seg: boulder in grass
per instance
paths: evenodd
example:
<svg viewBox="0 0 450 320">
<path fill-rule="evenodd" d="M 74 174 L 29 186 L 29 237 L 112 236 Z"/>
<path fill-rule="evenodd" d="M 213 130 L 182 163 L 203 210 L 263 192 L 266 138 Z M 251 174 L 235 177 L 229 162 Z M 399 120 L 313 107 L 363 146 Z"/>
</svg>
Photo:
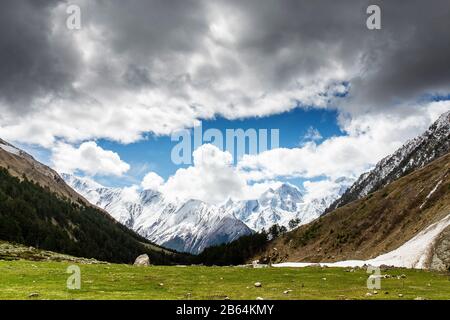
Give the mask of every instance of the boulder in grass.
<svg viewBox="0 0 450 320">
<path fill-rule="evenodd" d="M 137 257 L 134 263 L 135 266 L 150 266 L 150 260 L 148 255 L 146 254 L 144 254 Z"/>
</svg>

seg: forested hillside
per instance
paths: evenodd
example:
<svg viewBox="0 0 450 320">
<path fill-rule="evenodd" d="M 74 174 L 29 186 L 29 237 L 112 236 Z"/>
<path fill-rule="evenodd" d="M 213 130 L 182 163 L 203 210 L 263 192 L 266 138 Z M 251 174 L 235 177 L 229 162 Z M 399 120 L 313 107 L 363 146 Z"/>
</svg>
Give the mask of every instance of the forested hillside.
<svg viewBox="0 0 450 320">
<path fill-rule="evenodd" d="M 0 240 L 15 242 L 39 248 L 77 256 L 113 262 L 130 263 L 140 254 L 147 253 L 154 264 L 164 264 L 185 262 L 189 259 L 189 255 L 182 255 L 159 247 L 141 237 L 115 221 L 105 213 L 97 209 L 65 200 L 37 184 L 28 180 L 24 175 L 22 180 L 11 176 L 6 169 L 0 168 Z"/>
<path fill-rule="evenodd" d="M 246 263 L 250 258 L 264 249 L 268 243 L 268 236 L 266 232 L 262 231 L 263 232 L 244 236 L 232 242 L 207 248 L 197 256 L 197 262 L 207 265 L 215 265 L 219 266 L 228 265 L 237 265 Z"/>
</svg>

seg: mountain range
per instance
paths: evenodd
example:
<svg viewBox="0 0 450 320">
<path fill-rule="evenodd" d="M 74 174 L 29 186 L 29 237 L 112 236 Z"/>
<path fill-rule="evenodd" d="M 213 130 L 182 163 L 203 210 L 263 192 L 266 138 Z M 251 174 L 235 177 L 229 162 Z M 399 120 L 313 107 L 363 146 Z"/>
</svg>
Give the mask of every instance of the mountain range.
<svg viewBox="0 0 450 320">
<path fill-rule="evenodd" d="M 102 186 L 88 178 L 82 178 L 67 174 L 61 175 L 69 185 L 93 204 L 102 208 L 111 214 L 117 221 L 134 230 L 142 236 L 162 246 L 179 251 L 194 253 L 199 253 L 209 246 L 230 242 L 255 231 L 266 230 L 275 224 L 287 227 L 290 220 L 299 218 L 299 224 L 305 224 L 320 216 L 329 205 L 341 194 L 345 191 L 345 186 L 350 184 L 350 180 L 346 179 L 339 180 L 340 184 L 335 190 L 335 194 L 319 199 L 305 200 L 304 195 L 296 186 L 286 183 L 275 189 L 270 188 L 258 198 L 253 200 L 235 201 L 231 199 L 221 205 L 214 205 L 198 200 L 177 201 L 169 200 L 160 192 L 153 190 L 134 191 L 127 188 L 110 188 Z"/>
</svg>

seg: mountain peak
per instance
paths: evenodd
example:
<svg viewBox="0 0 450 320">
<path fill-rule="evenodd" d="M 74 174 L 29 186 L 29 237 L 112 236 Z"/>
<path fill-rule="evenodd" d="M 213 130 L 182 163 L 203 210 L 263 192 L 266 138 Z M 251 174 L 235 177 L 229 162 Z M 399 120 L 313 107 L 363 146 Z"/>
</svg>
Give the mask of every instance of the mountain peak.
<svg viewBox="0 0 450 320">
<path fill-rule="evenodd" d="M 440 117 L 436 120 L 435 124 L 437 128 L 447 127 L 447 128 L 449 127 L 450 119 L 450 110 L 439 116 Z"/>
<path fill-rule="evenodd" d="M 303 198 L 303 194 L 298 187 L 288 183 L 283 183 L 282 185 L 275 189 L 274 194 L 278 195 L 279 198 L 284 200 L 287 201 L 297 202 L 301 202 Z"/>
<path fill-rule="evenodd" d="M 283 184 L 275 190 L 278 192 L 282 192 L 295 193 L 300 193 L 301 195 L 301 192 L 298 187 L 292 184 L 288 183 L 283 183 Z"/>
</svg>

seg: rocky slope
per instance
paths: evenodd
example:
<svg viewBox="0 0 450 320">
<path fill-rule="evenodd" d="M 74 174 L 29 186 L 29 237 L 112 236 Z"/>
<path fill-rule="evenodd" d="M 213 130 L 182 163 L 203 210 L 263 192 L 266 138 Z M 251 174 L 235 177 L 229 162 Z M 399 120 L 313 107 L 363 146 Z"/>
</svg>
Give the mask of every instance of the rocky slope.
<svg viewBox="0 0 450 320">
<path fill-rule="evenodd" d="M 325 211 L 328 212 L 365 196 L 383 187 L 401 177 L 417 169 L 422 167 L 450 151 L 450 110 L 440 116 L 438 120 L 430 126 L 430 127 L 424 134 L 409 141 L 405 144 L 393 154 L 381 160 L 373 170 L 360 176 L 358 180 L 336 201 Z"/>
</svg>

